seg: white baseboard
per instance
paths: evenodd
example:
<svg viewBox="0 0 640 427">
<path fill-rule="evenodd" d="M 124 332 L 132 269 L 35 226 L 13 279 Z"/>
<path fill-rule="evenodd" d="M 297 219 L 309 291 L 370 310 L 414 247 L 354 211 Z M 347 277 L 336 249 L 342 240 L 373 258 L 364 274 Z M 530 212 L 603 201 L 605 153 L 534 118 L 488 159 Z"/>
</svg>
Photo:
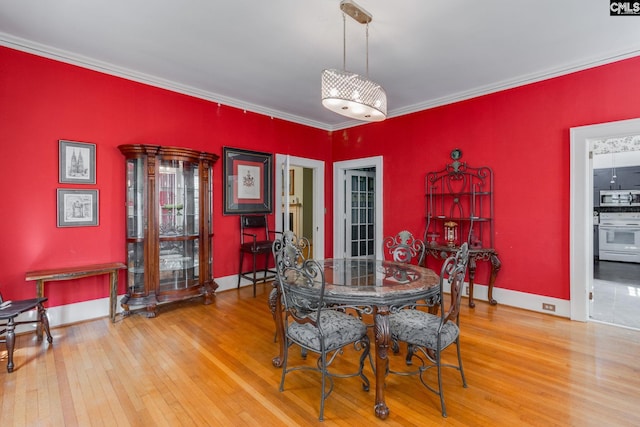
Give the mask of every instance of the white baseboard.
<svg viewBox="0 0 640 427">
<path fill-rule="evenodd" d="M 216 292 L 219 292 L 233 289 L 237 289 L 238 279 L 237 274 L 232 276 L 228 276 L 214 279 L 219 286 Z M 240 284 L 241 287 L 252 286 L 252 282 L 242 277 Z M 263 272 L 258 272 L 257 277 L 260 278 L 262 273 Z"/>
<path fill-rule="evenodd" d="M 497 300 L 499 305 L 505 305 L 557 316 L 570 318 L 570 301 L 499 288 L 494 288 L 493 297 Z M 47 311 L 51 328 L 55 327 L 109 316 L 109 297 L 48 308 Z M 219 277 L 214 280 L 219 286 L 216 292 L 231 290 L 237 288 L 237 275 Z M 487 285 L 474 284 L 474 299 L 478 301 L 488 301 L 488 289 Z M 18 321 L 35 321 L 37 311 L 33 310 L 18 317 Z M 28 331 L 35 327 L 28 325 L 21 325 L 16 328 L 17 333 Z M 543 304 L 551 304 L 556 311 L 543 310 Z M 122 312 L 119 302 L 123 295 L 118 295 L 117 314 Z M 242 279 L 241 286 L 252 286 L 250 281 Z M 465 284 L 465 289 L 469 285 Z"/>
<path fill-rule="evenodd" d="M 562 317 L 570 318 L 570 301 L 546 296 L 531 294 L 505 289 L 493 287 L 493 298 L 497 301 L 499 305 L 504 305 L 557 316 Z M 474 300 L 488 301 L 488 286 L 484 285 L 474 284 Z M 556 311 L 547 310 L 543 309 L 543 304 L 552 306 Z M 469 285 L 465 284 L 465 289 Z"/>
<path fill-rule="evenodd" d="M 49 320 L 50 328 L 109 316 L 109 307 L 110 301 L 109 297 L 99 299 L 91 300 L 70 304 L 46 308 Z M 31 310 L 22 314 L 15 319 L 18 321 L 31 321 L 36 322 L 37 314 L 37 310 Z M 20 325 L 16 327 L 16 333 L 21 333 L 35 329 L 35 323 L 32 325 Z M 118 304 L 116 313 L 122 312 L 121 308 Z M 123 295 L 119 295 L 117 299 L 119 302 Z"/>
</svg>

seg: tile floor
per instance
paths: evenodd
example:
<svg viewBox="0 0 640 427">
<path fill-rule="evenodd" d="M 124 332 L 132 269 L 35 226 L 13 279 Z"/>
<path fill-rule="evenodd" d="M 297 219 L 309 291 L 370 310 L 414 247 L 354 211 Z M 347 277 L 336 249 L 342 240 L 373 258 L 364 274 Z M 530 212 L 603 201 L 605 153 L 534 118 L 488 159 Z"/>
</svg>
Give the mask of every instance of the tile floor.
<svg viewBox="0 0 640 427">
<path fill-rule="evenodd" d="M 592 320 L 633 328 L 640 329 L 640 264 L 619 262 L 599 261 L 594 264 L 594 299 L 592 304 L 590 316 Z"/>
</svg>

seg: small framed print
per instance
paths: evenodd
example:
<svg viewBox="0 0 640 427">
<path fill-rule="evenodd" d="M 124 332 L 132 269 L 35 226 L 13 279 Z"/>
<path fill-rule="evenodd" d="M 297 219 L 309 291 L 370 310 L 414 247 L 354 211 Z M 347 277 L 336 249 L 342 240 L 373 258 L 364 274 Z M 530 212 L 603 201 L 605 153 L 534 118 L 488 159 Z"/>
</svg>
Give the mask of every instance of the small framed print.
<svg viewBox="0 0 640 427">
<path fill-rule="evenodd" d="M 92 184 L 96 184 L 96 145 L 91 143 L 75 142 L 73 141 L 59 140 L 59 183 Z"/>
<path fill-rule="evenodd" d="M 267 213 L 272 213 L 272 154 L 238 149 L 227 147 L 223 147 L 224 162 L 223 167 L 223 176 L 225 188 L 224 195 L 224 214 Z"/>
<path fill-rule="evenodd" d="M 295 187 L 294 183 L 295 175 L 295 171 L 292 169 L 290 169 L 289 172 L 289 195 L 294 195 L 295 193 Z"/>
<path fill-rule="evenodd" d="M 98 226 L 99 213 L 98 190 L 57 189 L 57 227 L 64 227 Z"/>
</svg>

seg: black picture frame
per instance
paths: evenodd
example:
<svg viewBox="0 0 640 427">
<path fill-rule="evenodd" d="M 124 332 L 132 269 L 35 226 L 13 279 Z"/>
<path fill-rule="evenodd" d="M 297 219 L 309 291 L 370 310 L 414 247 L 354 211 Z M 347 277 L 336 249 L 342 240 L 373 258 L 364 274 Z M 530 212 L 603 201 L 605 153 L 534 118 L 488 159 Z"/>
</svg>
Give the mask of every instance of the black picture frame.
<svg viewBox="0 0 640 427">
<path fill-rule="evenodd" d="M 63 189 L 57 189 L 57 227 L 71 227 L 98 226 L 99 222 L 99 190 Z"/>
<path fill-rule="evenodd" d="M 224 193 L 224 204 L 223 215 L 229 215 L 251 213 L 272 213 L 273 208 L 272 203 L 272 170 L 273 154 L 228 147 L 223 147 L 223 180 L 225 188 Z"/>
<path fill-rule="evenodd" d="M 59 183 L 88 184 L 96 184 L 96 144 L 63 140 L 59 140 Z"/>
</svg>

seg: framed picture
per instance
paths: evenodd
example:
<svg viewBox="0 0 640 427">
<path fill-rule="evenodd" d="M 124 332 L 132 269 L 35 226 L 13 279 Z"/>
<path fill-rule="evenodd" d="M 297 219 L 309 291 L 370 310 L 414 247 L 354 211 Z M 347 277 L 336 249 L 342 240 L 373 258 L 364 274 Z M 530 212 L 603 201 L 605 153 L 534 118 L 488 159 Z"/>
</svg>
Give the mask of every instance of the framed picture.
<svg viewBox="0 0 640 427">
<path fill-rule="evenodd" d="M 66 227 L 97 226 L 99 213 L 98 204 L 98 190 L 57 189 L 57 227 Z"/>
<path fill-rule="evenodd" d="M 295 194 L 295 190 L 294 181 L 295 174 L 293 169 L 290 169 L 289 172 L 289 195 L 293 195 Z"/>
<path fill-rule="evenodd" d="M 59 140 L 59 183 L 96 184 L 96 145 L 91 143 L 85 143 L 63 140 Z"/>
<path fill-rule="evenodd" d="M 224 196 L 224 214 L 265 213 L 272 213 L 272 154 L 225 147 L 223 147 L 223 179 L 225 187 Z"/>
</svg>

